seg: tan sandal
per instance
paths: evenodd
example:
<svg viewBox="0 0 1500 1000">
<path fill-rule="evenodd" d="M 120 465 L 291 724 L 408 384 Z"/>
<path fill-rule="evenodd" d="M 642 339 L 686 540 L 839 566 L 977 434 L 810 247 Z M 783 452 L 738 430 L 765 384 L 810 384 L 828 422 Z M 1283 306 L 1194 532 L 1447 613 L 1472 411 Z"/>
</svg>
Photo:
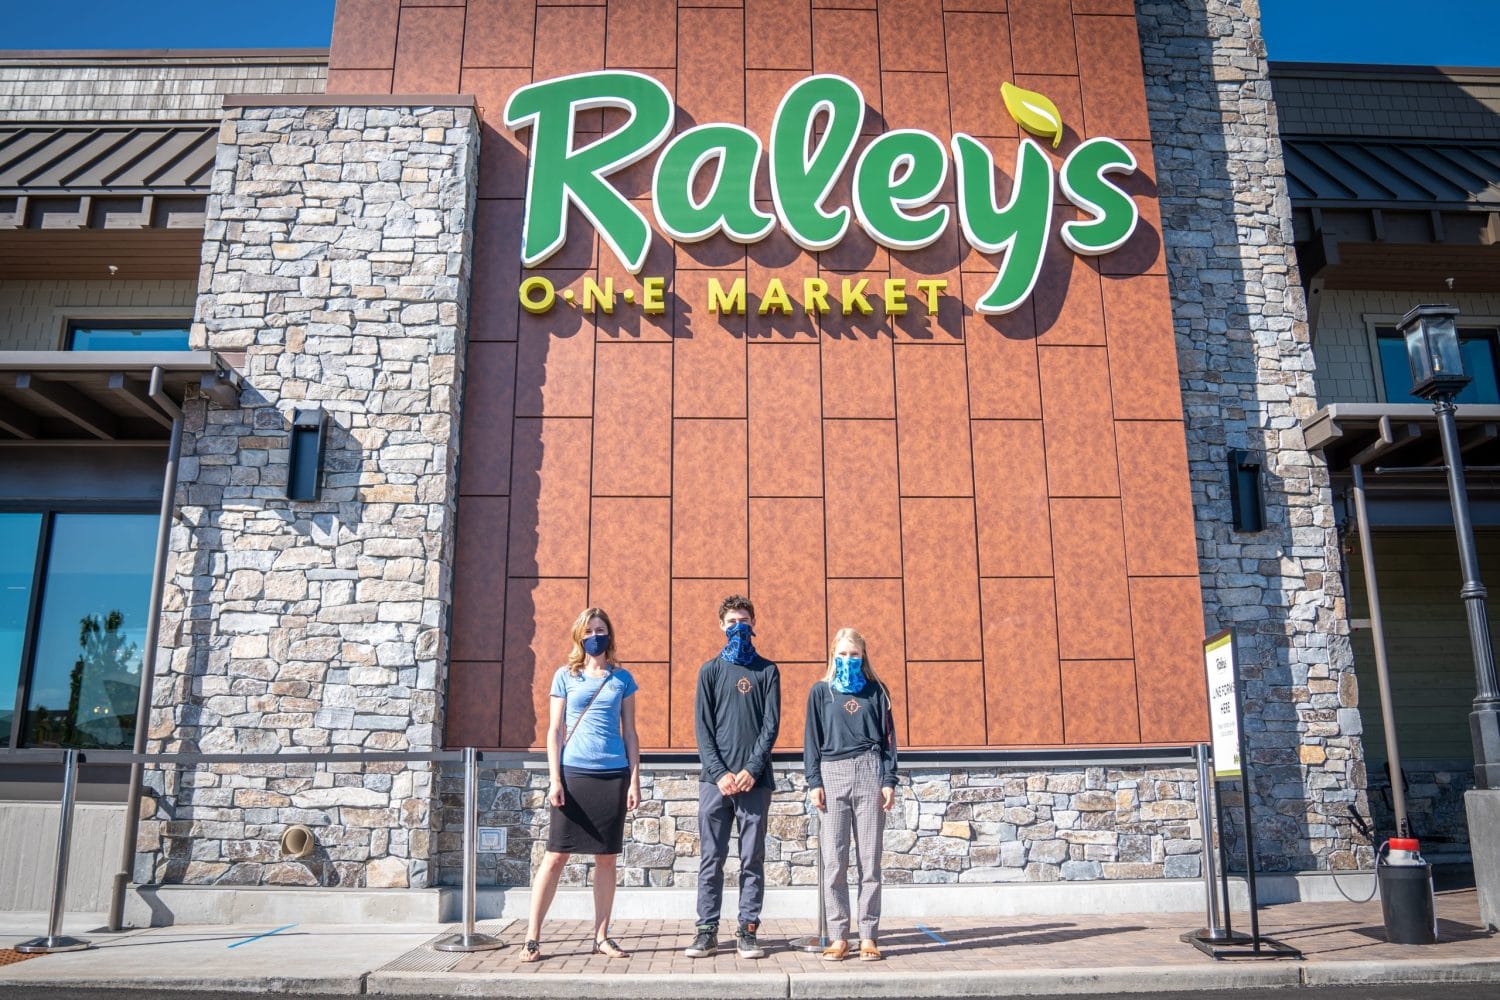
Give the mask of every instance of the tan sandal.
<svg viewBox="0 0 1500 1000">
<path fill-rule="evenodd" d="M 596 939 L 593 950 L 593 954 L 602 954 L 612 959 L 624 959 L 629 957 L 628 953 L 623 950 L 615 940 L 609 937 Z"/>
<path fill-rule="evenodd" d="M 843 961 L 847 956 L 850 949 L 847 941 L 839 940 L 833 942 L 823 949 L 821 955 L 822 961 L 835 962 Z"/>
<path fill-rule="evenodd" d="M 859 952 L 859 957 L 861 961 L 871 962 L 883 960 L 883 956 L 873 940 L 866 939 L 861 941 Z"/>
</svg>

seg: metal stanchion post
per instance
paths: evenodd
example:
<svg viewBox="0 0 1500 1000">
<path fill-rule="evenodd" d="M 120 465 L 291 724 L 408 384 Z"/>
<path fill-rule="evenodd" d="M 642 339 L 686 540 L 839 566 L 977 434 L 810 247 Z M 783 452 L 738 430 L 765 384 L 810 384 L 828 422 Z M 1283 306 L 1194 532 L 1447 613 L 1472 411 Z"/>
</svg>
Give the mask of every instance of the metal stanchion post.
<svg viewBox="0 0 1500 1000">
<path fill-rule="evenodd" d="M 1215 943 L 1230 941 L 1234 938 L 1221 919 L 1219 891 L 1215 869 L 1214 838 L 1214 813 L 1212 797 L 1212 778 L 1208 745 L 1199 743 L 1194 748 L 1194 758 L 1197 771 L 1198 795 L 1198 806 L 1203 835 L 1202 868 L 1207 910 L 1207 927 L 1188 937 L 1204 942 Z M 1223 902 L 1227 910 L 1228 899 Z"/>
<path fill-rule="evenodd" d="M 87 939 L 67 937 L 61 934 L 69 864 L 72 819 L 76 788 L 78 765 L 84 759 L 77 749 L 65 750 L 64 772 L 53 890 L 47 935 L 29 940 L 16 946 L 15 951 L 26 954 L 44 954 L 84 950 L 94 947 Z"/>
<path fill-rule="evenodd" d="M 823 890 L 824 880 L 820 826 L 818 811 L 809 800 L 810 838 L 817 835 L 819 842 L 816 857 L 817 933 L 813 935 L 795 938 L 789 941 L 789 946 L 797 951 L 811 953 L 820 953 L 827 944 L 825 903 Z"/>
<path fill-rule="evenodd" d="M 477 751 L 472 746 L 463 750 L 464 776 L 463 883 L 462 891 L 463 929 L 461 933 L 450 935 L 434 943 L 435 950 L 447 952 L 475 952 L 503 948 L 502 942 L 492 936 L 475 933 L 478 772 Z"/>
</svg>

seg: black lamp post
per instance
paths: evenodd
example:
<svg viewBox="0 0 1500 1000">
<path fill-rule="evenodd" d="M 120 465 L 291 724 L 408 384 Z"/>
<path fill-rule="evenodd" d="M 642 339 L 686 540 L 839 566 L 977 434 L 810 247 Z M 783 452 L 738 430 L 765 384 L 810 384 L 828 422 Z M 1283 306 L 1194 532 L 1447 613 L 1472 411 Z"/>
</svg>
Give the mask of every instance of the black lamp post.
<svg viewBox="0 0 1500 1000">
<path fill-rule="evenodd" d="M 1475 668 L 1477 692 L 1470 717 L 1476 784 L 1479 789 L 1500 789 L 1500 693 L 1486 609 L 1487 592 L 1481 581 L 1456 424 L 1454 398 L 1472 379 L 1464 373 L 1456 327 L 1457 309 L 1446 305 L 1419 305 L 1408 312 L 1398 325 L 1407 347 L 1413 379 L 1413 394 L 1432 402 L 1438 419 L 1463 578 L 1461 597 L 1464 602 Z"/>
</svg>

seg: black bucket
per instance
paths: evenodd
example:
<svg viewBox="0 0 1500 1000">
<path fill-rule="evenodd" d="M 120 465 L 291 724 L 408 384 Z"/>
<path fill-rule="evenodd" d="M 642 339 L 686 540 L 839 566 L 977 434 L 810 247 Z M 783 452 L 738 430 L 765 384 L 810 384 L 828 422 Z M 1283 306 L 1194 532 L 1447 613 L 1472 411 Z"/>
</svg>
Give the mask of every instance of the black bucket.
<svg viewBox="0 0 1500 1000">
<path fill-rule="evenodd" d="M 1400 865 L 1378 864 L 1376 869 L 1387 941 L 1398 944 L 1433 944 L 1437 940 L 1431 868 L 1430 864 L 1424 862 L 1416 865 Z"/>
</svg>

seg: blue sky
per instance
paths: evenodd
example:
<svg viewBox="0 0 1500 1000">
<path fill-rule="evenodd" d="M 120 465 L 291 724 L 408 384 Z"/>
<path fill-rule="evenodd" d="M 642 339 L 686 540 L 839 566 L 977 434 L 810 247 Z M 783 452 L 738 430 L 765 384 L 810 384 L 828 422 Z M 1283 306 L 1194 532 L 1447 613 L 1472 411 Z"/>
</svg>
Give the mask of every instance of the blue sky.
<svg viewBox="0 0 1500 1000">
<path fill-rule="evenodd" d="M 113 48 L 319 47 L 328 45 L 335 0 L 0 0 L 0 49 Z M 1260 0 L 1270 57 L 1281 60 L 1398 63 L 1463 66 L 1500 65 L 1500 0 L 1299 0 Z"/>
<path fill-rule="evenodd" d="M 103 0 L 0 0 L 0 49 L 37 49 L 286 48 L 327 47 L 331 33 L 334 0 Z"/>
<path fill-rule="evenodd" d="M 1459 66 L 1500 66 L 1500 0 L 1358 0 L 1261 0 L 1263 27 L 1270 58 L 1288 61 L 1327 61 Z"/>
</svg>

